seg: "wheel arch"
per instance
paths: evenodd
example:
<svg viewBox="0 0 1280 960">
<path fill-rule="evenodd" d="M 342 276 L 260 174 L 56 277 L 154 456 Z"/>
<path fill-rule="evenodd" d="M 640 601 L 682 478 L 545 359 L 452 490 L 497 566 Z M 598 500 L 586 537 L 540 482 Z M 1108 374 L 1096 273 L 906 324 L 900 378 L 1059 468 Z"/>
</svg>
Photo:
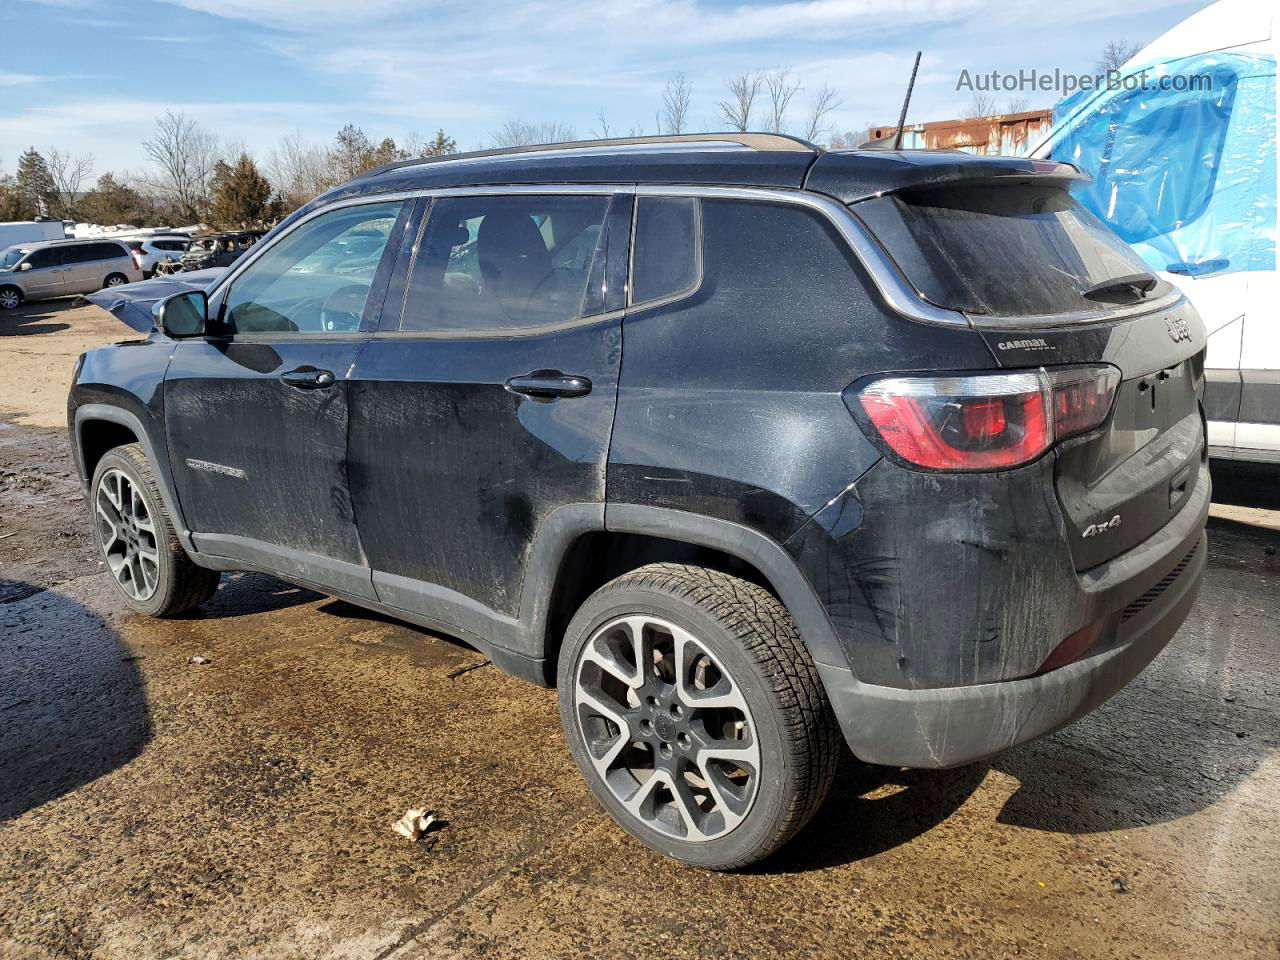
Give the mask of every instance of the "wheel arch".
<svg viewBox="0 0 1280 960">
<path fill-rule="evenodd" d="M 522 601 L 536 607 L 537 613 L 526 620 L 534 632 L 548 685 L 554 684 L 555 665 L 566 626 L 583 600 L 607 581 L 651 562 L 672 561 L 711 567 L 757 583 L 778 597 L 793 618 L 814 661 L 847 668 L 847 661 L 826 612 L 810 584 L 781 545 L 764 534 L 734 522 L 666 508 L 641 505 L 609 503 L 604 510 L 604 523 L 592 529 L 575 529 L 559 543 L 555 562 L 536 565 L 533 590 L 523 592 Z"/>
<path fill-rule="evenodd" d="M 116 446 L 136 442 L 141 446 L 154 471 L 157 485 L 180 542 L 188 552 L 194 552 L 194 546 L 173 487 L 167 458 L 159 456 L 148 432 L 141 419 L 129 410 L 107 404 L 91 403 L 77 406 L 74 416 L 75 455 L 78 468 L 85 485 L 86 495 L 98 462 L 105 453 Z"/>
</svg>

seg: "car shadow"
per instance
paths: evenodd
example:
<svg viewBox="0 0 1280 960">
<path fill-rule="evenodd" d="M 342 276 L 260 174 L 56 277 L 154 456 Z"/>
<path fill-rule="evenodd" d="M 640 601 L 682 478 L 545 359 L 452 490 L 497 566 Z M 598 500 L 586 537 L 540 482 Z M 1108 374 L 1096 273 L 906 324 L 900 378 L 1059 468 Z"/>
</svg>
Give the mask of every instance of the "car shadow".
<svg viewBox="0 0 1280 960">
<path fill-rule="evenodd" d="M 0 637 L 4 638 L 0 663 L 0 824 L 111 772 L 138 756 L 151 737 L 151 722 L 142 677 L 129 650 L 106 621 L 81 604 L 54 590 L 38 590 L 24 599 L 0 605 Z M 0 593 L 21 595 L 27 591 L 24 583 L 0 579 Z"/>
<path fill-rule="evenodd" d="M 56 319 L 63 309 L 69 308 L 75 303 L 71 298 L 63 301 L 45 301 L 21 306 L 15 310 L 0 312 L 0 338 L 53 333 L 69 329 L 71 325 L 65 322 L 43 322 Z"/>
<path fill-rule="evenodd" d="M 220 620 L 281 610 L 322 599 L 324 595 L 306 588 L 291 584 L 266 574 L 244 572 L 224 573 L 217 593 L 202 605 L 169 619 L 181 621 Z"/>
<path fill-rule="evenodd" d="M 1273 510 L 1280 509 L 1280 483 L 1276 480 L 1280 472 L 1280 464 L 1257 463 L 1214 459 L 1210 461 L 1210 469 L 1213 486 L 1213 503 Z"/>
</svg>

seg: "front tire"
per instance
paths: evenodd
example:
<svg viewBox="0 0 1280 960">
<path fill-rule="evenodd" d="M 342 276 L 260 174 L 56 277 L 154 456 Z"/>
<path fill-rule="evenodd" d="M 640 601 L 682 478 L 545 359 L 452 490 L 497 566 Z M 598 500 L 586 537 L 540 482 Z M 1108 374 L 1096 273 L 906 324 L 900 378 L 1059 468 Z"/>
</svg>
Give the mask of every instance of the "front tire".
<svg viewBox="0 0 1280 960">
<path fill-rule="evenodd" d="M 221 574 L 194 565 L 179 542 L 159 491 L 151 465 L 138 443 L 112 448 L 99 460 L 92 479 L 90 507 L 101 556 L 121 595 L 134 611 L 156 617 L 172 616 L 195 607 L 214 596 Z"/>
<path fill-rule="evenodd" d="M 699 567 L 665 563 L 645 566 L 604 585 L 583 604 L 568 627 L 557 667 L 561 718 L 571 753 L 598 800 L 622 827 L 650 848 L 688 864 L 714 869 L 740 868 L 772 854 L 804 826 L 821 805 L 832 783 L 840 751 L 839 733 L 817 671 L 785 607 L 763 587 L 727 574 Z"/>
<path fill-rule="evenodd" d="M 0 310 L 11 310 L 15 309 L 21 305 L 24 299 L 21 290 L 12 286 L 0 287 Z"/>
</svg>

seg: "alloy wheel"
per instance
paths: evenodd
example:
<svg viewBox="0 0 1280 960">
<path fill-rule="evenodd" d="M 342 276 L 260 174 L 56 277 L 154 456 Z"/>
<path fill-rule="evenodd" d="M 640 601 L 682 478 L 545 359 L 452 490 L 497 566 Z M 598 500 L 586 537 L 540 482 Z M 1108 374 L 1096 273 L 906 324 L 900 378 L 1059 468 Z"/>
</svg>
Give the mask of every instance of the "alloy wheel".
<svg viewBox="0 0 1280 960">
<path fill-rule="evenodd" d="M 132 479 L 121 470 L 111 469 L 102 474 L 95 492 L 95 509 L 100 542 L 108 569 L 127 596 L 136 601 L 145 601 L 155 593 L 159 577 L 159 551 L 155 524 L 145 501 Z"/>
<path fill-rule="evenodd" d="M 743 821 L 755 800 L 760 776 L 760 752 L 752 714 L 738 684 L 697 637 L 669 621 L 640 614 L 617 618 L 599 629 L 582 649 L 575 671 L 574 708 L 578 727 L 594 768 L 612 795 L 633 817 L 654 831 L 685 841 L 706 842 L 726 835 Z"/>
<path fill-rule="evenodd" d="M 21 299 L 17 291 L 10 289 L 0 291 L 0 309 L 15 309 L 20 305 Z"/>
<path fill-rule="evenodd" d="M 106 281 L 106 287 L 117 287 L 125 283 L 125 279 L 117 275 L 109 277 Z"/>
</svg>

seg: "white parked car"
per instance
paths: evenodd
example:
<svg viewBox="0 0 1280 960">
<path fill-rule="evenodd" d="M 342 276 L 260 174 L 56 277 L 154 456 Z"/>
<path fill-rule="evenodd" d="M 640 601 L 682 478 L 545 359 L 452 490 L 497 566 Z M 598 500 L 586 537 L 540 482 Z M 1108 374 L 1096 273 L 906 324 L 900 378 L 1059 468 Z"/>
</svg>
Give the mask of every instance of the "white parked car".
<svg viewBox="0 0 1280 960">
<path fill-rule="evenodd" d="M 154 275 L 157 264 L 163 261 L 179 261 L 190 245 L 191 240 L 187 235 L 173 234 L 130 239 L 128 243 L 136 265 L 143 273 L 145 279 Z"/>
</svg>

